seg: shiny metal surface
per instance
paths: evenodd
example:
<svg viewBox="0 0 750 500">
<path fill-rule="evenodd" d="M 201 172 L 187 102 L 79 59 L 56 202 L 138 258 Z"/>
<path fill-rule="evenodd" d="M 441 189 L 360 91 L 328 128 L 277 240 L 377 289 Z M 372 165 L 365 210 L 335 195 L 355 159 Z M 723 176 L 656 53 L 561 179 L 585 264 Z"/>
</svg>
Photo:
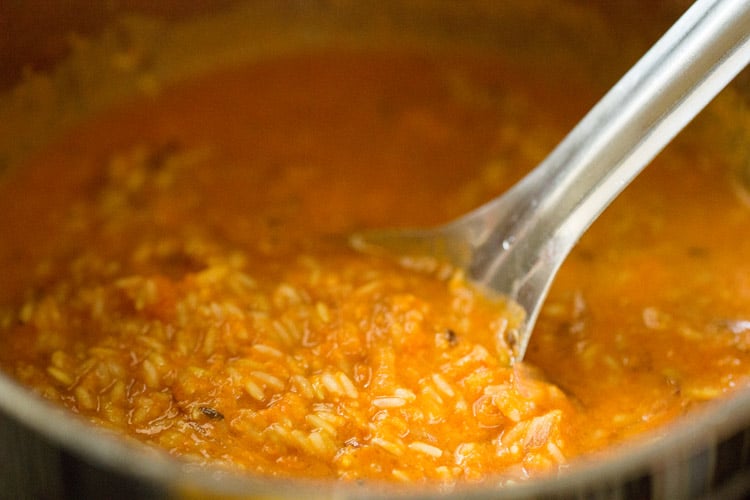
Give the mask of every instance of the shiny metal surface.
<svg viewBox="0 0 750 500">
<path fill-rule="evenodd" d="M 547 292 L 558 269 L 582 234 L 610 203 L 647 165 L 750 61 L 750 2 L 730 0 L 698 0 L 585 117 L 539 166 L 505 194 L 453 222 L 433 230 L 376 231 L 355 235 L 353 242 L 356 247 L 389 247 L 399 251 L 423 253 L 436 252 L 468 270 L 471 278 L 490 289 L 515 300 L 527 313 L 525 325 L 510 338 L 516 362 L 522 360 Z"/>
<path fill-rule="evenodd" d="M 83 38 L 91 43 L 80 46 L 94 58 L 99 47 L 108 43 L 117 48 L 143 47 L 149 67 L 165 79 L 181 77 L 168 64 L 183 52 L 170 49 L 188 41 L 231 63 L 235 55 L 217 44 L 206 45 L 206 34 L 190 22 L 215 16 L 244 25 L 244 57 L 254 50 L 275 53 L 293 46 L 316 46 L 335 43 L 362 44 L 364 36 L 383 37 L 391 47 L 421 41 L 431 47 L 468 43 L 508 47 L 520 59 L 532 56 L 544 61 L 544 69 L 529 63 L 529 71 L 573 71 L 587 75 L 605 90 L 686 7 L 683 0 L 637 0 L 592 2 L 576 0 L 441 2 L 414 0 L 372 2 L 337 0 L 283 0 L 266 9 L 262 2 L 163 1 L 124 0 L 117 2 L 31 0 L 0 2 L 0 63 L 3 75 L 0 94 L 0 117 L 9 111 L 8 102 L 19 103 L 19 111 L 30 116 L 28 128 L 0 128 L 0 168 L 12 166 L 13 159 L 62 132 L 79 117 L 137 91 L 139 73 L 120 73 L 102 61 L 99 71 L 77 80 L 68 71 L 75 47 Z M 328 482 L 284 481 L 194 469 L 172 459 L 94 428 L 34 395 L 0 373 L 0 499 L 135 498 L 343 498 L 384 497 L 435 498 L 436 492 L 425 488 L 390 491 L 376 485 L 365 488 Z M 594 457 L 562 474 L 499 491 L 490 485 L 460 489 L 451 495 L 464 498 L 628 498 L 743 498 L 750 490 L 750 394 L 743 391 L 727 401 L 712 405 L 682 421 L 656 440 L 652 435 L 611 457 Z M 60 114 L 43 114 L 32 100 L 23 101 L 18 89 L 27 88 L 37 74 L 47 75 L 59 89 Z M 121 19 L 146 16 L 150 31 L 133 33 Z M 80 91 L 99 91 L 97 104 L 82 101 Z M 741 81 L 744 96 L 750 96 L 750 81 Z M 186 22 L 189 29 L 171 29 Z M 293 42 L 275 43 L 276 36 Z M 120 86 L 117 92 L 107 90 L 115 83 Z M 540 23 L 548 29 L 529 30 Z"/>
</svg>

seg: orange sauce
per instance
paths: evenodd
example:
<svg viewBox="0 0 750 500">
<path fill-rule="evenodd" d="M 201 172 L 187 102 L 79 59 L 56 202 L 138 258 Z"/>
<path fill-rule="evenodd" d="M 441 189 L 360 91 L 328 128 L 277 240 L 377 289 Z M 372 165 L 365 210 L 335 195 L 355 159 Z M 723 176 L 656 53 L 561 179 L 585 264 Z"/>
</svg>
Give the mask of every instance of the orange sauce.
<svg viewBox="0 0 750 500">
<path fill-rule="evenodd" d="M 501 333 L 521 321 L 512 306 L 482 297 L 454 271 L 436 263 L 400 265 L 353 253 L 330 238 L 368 227 L 429 225 L 446 221 L 503 192 L 545 156 L 592 94 L 582 84 L 578 100 L 524 80 L 500 60 L 377 53 L 321 53 L 261 62 L 179 84 L 155 98 L 131 102 L 80 127 L 7 176 L 0 186 L 0 275 L 1 362 L 4 369 L 39 392 L 94 421 L 193 460 L 266 474 L 419 481 L 476 481 L 503 474 L 516 479 L 556 470 L 569 461 L 663 426 L 699 405 L 746 385 L 750 310 L 750 245 L 739 236 L 750 225 L 750 212 L 734 194 L 729 169 L 717 152 L 685 141 L 667 151 L 598 221 L 563 266 L 540 319 L 523 366 L 509 368 Z"/>
</svg>

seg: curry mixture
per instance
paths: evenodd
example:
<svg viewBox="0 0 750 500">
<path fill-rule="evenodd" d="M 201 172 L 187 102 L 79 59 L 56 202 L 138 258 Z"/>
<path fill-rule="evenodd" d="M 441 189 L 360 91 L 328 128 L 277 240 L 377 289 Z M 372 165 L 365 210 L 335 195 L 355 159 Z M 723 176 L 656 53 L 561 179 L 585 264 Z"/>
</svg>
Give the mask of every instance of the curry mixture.
<svg viewBox="0 0 750 500">
<path fill-rule="evenodd" d="M 545 156 L 593 97 L 583 82 L 573 98 L 557 85 L 530 85 L 500 60 L 408 54 L 328 52 L 262 61 L 186 82 L 127 104 L 81 126 L 6 175 L 0 186 L 0 328 L 2 369 L 38 393 L 87 419 L 189 461 L 266 475 L 453 484 L 495 478 L 517 480 L 559 470 L 579 458 L 655 429 L 747 383 L 750 340 L 750 240 L 741 237 L 750 225 L 750 211 L 737 194 L 730 163 L 695 130 L 661 156 L 587 233 L 563 267 L 540 318 L 524 363 L 510 365 L 506 335 L 524 319 L 515 305 L 479 292 L 458 270 L 429 258 L 392 259 L 353 252 L 343 236 L 367 227 L 422 226 L 444 222 L 500 194 Z"/>
</svg>

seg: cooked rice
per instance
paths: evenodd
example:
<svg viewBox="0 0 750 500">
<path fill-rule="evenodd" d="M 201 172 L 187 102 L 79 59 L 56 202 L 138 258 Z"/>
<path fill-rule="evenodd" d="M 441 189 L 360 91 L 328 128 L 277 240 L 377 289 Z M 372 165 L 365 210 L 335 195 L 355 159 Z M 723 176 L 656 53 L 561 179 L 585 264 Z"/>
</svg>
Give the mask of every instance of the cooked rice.
<svg viewBox="0 0 750 500">
<path fill-rule="evenodd" d="M 400 481 L 435 480 L 446 482 L 477 479 L 487 473 L 501 474 L 523 460 L 527 465 L 565 462 L 561 423 L 567 403 L 560 392 L 540 381 L 533 401 L 518 394 L 519 383 L 530 375 L 507 364 L 507 347 L 497 344 L 498 330 L 520 323 L 522 313 L 504 300 L 487 298 L 467 283 L 462 274 L 434 264 L 404 265 L 385 258 L 357 254 L 344 247 L 302 253 L 273 273 L 263 272 L 264 257 L 239 256 L 237 248 L 194 234 L 183 245 L 168 236 L 156 235 L 132 243 L 132 254 L 117 266 L 106 265 L 107 257 L 95 245 L 14 312 L 41 364 L 20 361 L 16 374 L 40 392 L 96 422 L 124 432 L 187 459 L 211 463 L 211 455 L 237 469 L 280 475 L 303 473 L 348 479 L 377 478 Z M 119 199 L 126 196 L 112 187 L 85 212 L 114 226 L 131 224 Z M 119 171 L 142 168 L 148 157 L 142 151 L 113 161 Z M 186 270 L 165 275 L 160 268 L 165 261 L 191 262 Z"/>
<path fill-rule="evenodd" d="M 348 245 L 293 235 L 281 237 L 275 226 L 296 196 L 284 190 L 293 183 L 305 185 L 306 167 L 281 169 L 291 179 L 274 184 L 261 209 L 250 203 L 249 223 L 225 224 L 226 213 L 212 213 L 199 188 L 222 159 L 211 147 L 182 147 L 170 144 L 139 144 L 114 153 L 60 215 L 50 240 L 61 244 L 32 264 L 35 270 L 16 302 L 0 306 L 0 327 L 6 342 L 2 366 L 31 388 L 93 422 L 114 429 L 185 460 L 269 475 L 450 483 L 507 475 L 523 476 L 564 464 L 570 405 L 562 393 L 522 366 L 510 367 L 505 333 L 518 326 L 523 317 L 517 306 L 486 295 L 468 282 L 462 272 L 431 258 L 392 259 L 353 253 Z"/>
</svg>

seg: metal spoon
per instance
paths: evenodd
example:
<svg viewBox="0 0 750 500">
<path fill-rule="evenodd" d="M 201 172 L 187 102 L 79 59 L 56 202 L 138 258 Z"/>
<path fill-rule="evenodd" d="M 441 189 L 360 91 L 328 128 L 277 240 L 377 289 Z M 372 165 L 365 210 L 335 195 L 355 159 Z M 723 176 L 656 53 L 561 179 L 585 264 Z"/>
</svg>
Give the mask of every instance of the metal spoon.
<svg viewBox="0 0 750 500">
<path fill-rule="evenodd" d="M 582 120 L 542 163 L 506 193 L 447 225 L 431 229 L 369 231 L 352 237 L 352 244 L 359 249 L 381 248 L 408 254 L 436 255 L 466 269 L 471 279 L 514 300 L 526 310 L 524 326 L 510 337 L 515 362 L 523 358 L 537 317 L 555 274 L 577 240 L 608 205 L 642 170 L 750 61 L 750 0 L 698 0 Z"/>
</svg>

